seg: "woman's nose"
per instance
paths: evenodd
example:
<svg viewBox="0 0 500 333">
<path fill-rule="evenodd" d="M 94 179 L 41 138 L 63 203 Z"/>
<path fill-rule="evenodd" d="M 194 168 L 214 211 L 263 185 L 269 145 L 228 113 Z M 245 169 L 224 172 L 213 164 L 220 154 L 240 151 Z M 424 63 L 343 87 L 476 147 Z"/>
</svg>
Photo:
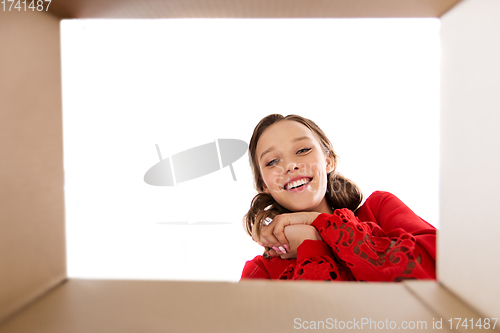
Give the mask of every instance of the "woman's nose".
<svg viewBox="0 0 500 333">
<path fill-rule="evenodd" d="M 295 163 L 289 163 L 287 164 L 286 173 L 292 172 L 290 171 L 292 170 L 298 170 L 299 168 L 297 164 Z"/>
</svg>

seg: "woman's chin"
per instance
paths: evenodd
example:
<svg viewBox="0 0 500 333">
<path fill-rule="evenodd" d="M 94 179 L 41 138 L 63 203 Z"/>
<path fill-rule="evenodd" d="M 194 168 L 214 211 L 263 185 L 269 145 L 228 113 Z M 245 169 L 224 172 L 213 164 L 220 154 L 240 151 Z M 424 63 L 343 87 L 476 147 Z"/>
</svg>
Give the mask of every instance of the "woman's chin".
<svg viewBox="0 0 500 333">
<path fill-rule="evenodd" d="M 324 196 L 323 198 L 308 198 L 311 200 L 298 200 L 294 202 L 286 201 L 282 203 L 278 202 L 283 207 L 293 212 L 305 212 L 309 211 L 314 212 L 322 212 L 326 206 L 329 206 L 321 201 L 325 200 Z"/>
<path fill-rule="evenodd" d="M 319 205 L 317 204 L 306 204 L 302 203 L 300 204 L 282 205 L 284 207 L 293 212 L 314 211 L 315 211 L 315 208 Z"/>
</svg>

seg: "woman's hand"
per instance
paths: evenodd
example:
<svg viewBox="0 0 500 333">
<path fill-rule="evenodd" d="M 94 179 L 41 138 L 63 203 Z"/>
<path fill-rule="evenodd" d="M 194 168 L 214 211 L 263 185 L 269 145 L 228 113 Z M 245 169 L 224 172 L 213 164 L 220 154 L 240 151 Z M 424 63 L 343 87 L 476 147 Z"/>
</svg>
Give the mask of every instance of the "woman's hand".
<svg viewBox="0 0 500 333">
<path fill-rule="evenodd" d="M 272 257 L 280 256 L 283 259 L 292 259 L 297 257 L 297 248 L 301 245 L 303 241 L 308 239 L 315 240 L 322 240 L 321 236 L 315 227 L 309 225 L 301 224 L 296 224 L 287 226 L 284 231 L 285 235 L 288 240 L 290 244 L 290 248 L 286 254 L 280 253 L 274 250 L 275 249 L 268 251 L 268 255 Z"/>
<path fill-rule="evenodd" d="M 273 248 L 278 252 L 281 246 L 283 250 L 291 247 L 285 235 L 285 227 L 299 224 L 310 225 L 317 217 L 321 213 L 317 212 L 297 212 L 295 213 L 290 213 L 277 215 L 269 225 L 261 227 L 260 238 L 253 232 L 252 237 L 259 245 Z"/>
</svg>

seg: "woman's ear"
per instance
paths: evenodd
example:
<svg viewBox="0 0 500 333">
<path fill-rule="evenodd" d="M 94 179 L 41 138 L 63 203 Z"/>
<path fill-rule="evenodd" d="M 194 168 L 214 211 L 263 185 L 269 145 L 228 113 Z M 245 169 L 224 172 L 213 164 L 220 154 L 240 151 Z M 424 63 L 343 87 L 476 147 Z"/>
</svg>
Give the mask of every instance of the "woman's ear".
<svg viewBox="0 0 500 333">
<path fill-rule="evenodd" d="M 265 193 L 269 194 L 270 192 L 268 188 L 262 179 L 261 177 L 260 179 L 260 183 L 262 187 L 262 191 Z"/>
<path fill-rule="evenodd" d="M 326 162 L 326 170 L 327 174 L 328 174 L 333 171 L 335 166 L 334 163 L 334 159 L 331 155 L 329 151 L 327 151 Z"/>
</svg>

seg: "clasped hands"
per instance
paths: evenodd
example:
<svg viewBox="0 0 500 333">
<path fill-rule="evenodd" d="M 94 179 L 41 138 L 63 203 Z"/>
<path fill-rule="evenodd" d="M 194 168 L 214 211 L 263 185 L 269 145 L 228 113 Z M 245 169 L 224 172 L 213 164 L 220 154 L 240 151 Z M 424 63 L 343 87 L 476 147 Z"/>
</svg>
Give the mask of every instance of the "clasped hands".
<svg viewBox="0 0 500 333">
<path fill-rule="evenodd" d="M 317 212 L 298 212 L 296 213 L 288 213 L 275 216 L 272 222 L 267 226 L 263 225 L 260 230 L 260 235 L 256 235 L 255 228 L 253 228 L 252 237 L 259 245 L 273 248 L 267 254 L 272 257 L 280 256 L 283 259 L 291 259 L 296 258 L 298 246 L 305 240 L 309 239 L 314 240 L 323 240 L 314 226 L 310 224 L 321 214 Z M 280 247 L 286 251 L 284 254 L 280 249 Z"/>
</svg>

